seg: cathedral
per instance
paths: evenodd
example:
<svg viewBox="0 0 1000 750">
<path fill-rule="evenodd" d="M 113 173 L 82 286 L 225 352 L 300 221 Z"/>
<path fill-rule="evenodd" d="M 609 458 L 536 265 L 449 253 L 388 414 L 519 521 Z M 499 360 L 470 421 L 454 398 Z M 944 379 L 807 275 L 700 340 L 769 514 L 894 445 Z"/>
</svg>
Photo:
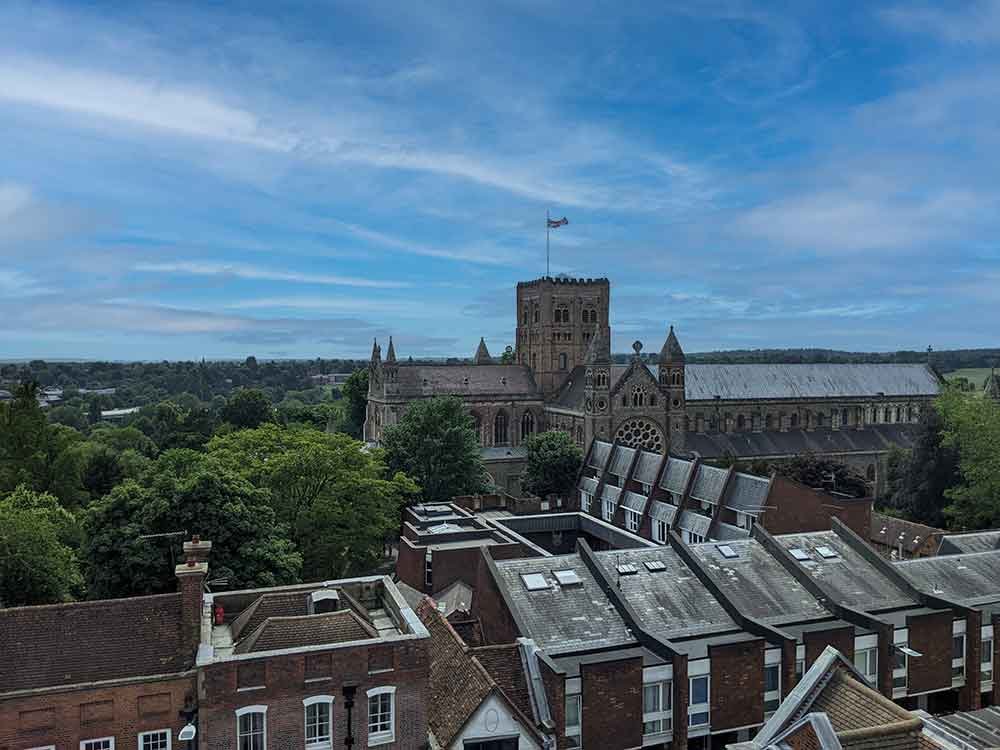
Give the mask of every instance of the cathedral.
<svg viewBox="0 0 1000 750">
<path fill-rule="evenodd" d="M 492 358 L 483 339 L 470 364 L 422 364 L 399 362 L 391 337 L 385 359 L 376 341 L 369 367 L 369 394 L 364 439 L 377 444 L 385 427 L 398 421 L 412 400 L 442 395 L 458 396 L 465 402 L 475 423 L 487 468 L 496 486 L 517 495 L 525 458 L 524 442 L 537 431 L 566 430 L 584 450 L 594 438 L 679 455 L 695 453 L 706 459 L 773 460 L 808 452 L 838 458 L 866 476 L 876 490 L 881 485 L 883 458 L 892 446 L 910 447 L 921 410 L 939 394 L 941 379 L 928 364 L 687 364 L 682 346 L 672 326 L 667 329 L 655 363 L 643 353 L 643 343 L 636 341 L 628 364 L 615 364 L 611 351 L 609 280 L 546 277 L 516 285 L 517 321 L 513 362 L 502 364 Z"/>
</svg>

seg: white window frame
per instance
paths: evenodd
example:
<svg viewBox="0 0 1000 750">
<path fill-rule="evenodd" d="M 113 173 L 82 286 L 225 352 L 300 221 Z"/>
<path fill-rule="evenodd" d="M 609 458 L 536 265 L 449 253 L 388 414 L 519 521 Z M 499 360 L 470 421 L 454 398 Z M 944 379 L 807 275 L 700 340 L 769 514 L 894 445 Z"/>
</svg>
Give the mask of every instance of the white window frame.
<svg viewBox="0 0 1000 750">
<path fill-rule="evenodd" d="M 425 553 L 424 568 L 424 579 L 425 587 L 431 587 L 433 580 L 433 561 L 432 550 L 427 549 Z"/>
<path fill-rule="evenodd" d="M 778 649 L 767 649 L 764 655 L 764 664 L 765 674 L 768 669 L 776 669 L 777 677 L 777 689 L 769 691 L 765 690 L 764 695 L 764 705 L 765 709 L 764 718 L 766 722 L 777 709 L 781 702 L 782 678 L 781 651 Z M 773 710 L 767 710 L 767 703 L 772 701 L 776 703 Z M 766 674 L 763 685 L 766 687 Z"/>
<path fill-rule="evenodd" d="M 55 745 L 47 745 L 45 746 L 38 746 L 30 748 L 27 748 L 27 750 L 55 750 Z"/>
<path fill-rule="evenodd" d="M 324 750 L 332 747 L 332 741 L 334 726 L 333 712 L 335 697 L 330 695 L 318 695 L 303 699 L 303 712 L 305 747 L 309 750 Z M 308 738 L 308 709 L 313 706 L 327 704 L 329 711 L 329 734 L 327 740 L 311 741 Z"/>
<path fill-rule="evenodd" d="M 641 526 L 641 520 L 642 516 L 641 513 L 636 512 L 629 509 L 625 509 L 625 521 L 626 529 L 632 533 L 638 533 Z"/>
<path fill-rule="evenodd" d="M 144 750 L 143 741 L 146 736 L 153 735 L 166 734 L 167 743 L 166 746 L 166 750 L 171 750 L 172 746 L 172 732 L 168 727 L 167 729 L 151 730 L 139 733 L 137 739 L 137 746 L 138 750 Z"/>
<path fill-rule="evenodd" d="M 798 644 L 796 647 L 796 657 L 795 668 L 796 682 L 801 679 L 804 675 L 806 665 L 805 662 L 805 648 L 804 644 Z"/>
<path fill-rule="evenodd" d="M 368 700 L 366 704 L 366 725 L 368 733 L 368 743 L 369 747 L 395 742 L 396 712 L 396 704 L 395 700 L 396 686 L 381 686 L 370 689 L 365 693 Z M 371 698 L 383 695 L 390 695 L 389 730 L 383 730 L 371 733 Z"/>
<path fill-rule="evenodd" d="M 981 644 L 980 667 L 981 682 L 984 690 L 991 689 L 994 678 L 993 673 L 995 668 L 994 659 L 994 631 L 992 625 L 981 626 Z M 985 659 L 982 657 L 989 657 Z"/>
<path fill-rule="evenodd" d="M 567 693 L 565 698 L 566 702 L 566 718 L 570 713 L 568 708 L 571 701 L 575 702 L 578 706 L 577 713 L 579 723 L 575 725 L 565 724 L 565 735 L 568 739 L 575 738 L 576 744 L 570 747 L 581 747 L 580 741 L 582 722 L 582 714 L 583 706 L 581 693 Z"/>
<path fill-rule="evenodd" d="M 100 737 L 81 740 L 79 744 L 80 750 L 91 750 L 87 746 L 96 743 L 109 742 L 108 750 L 115 750 L 115 736 L 106 736 L 104 737 Z"/>
<path fill-rule="evenodd" d="M 267 748 L 267 730 L 268 726 L 267 719 L 267 715 L 268 705 L 251 705 L 235 710 L 236 724 L 236 743 L 235 750 L 240 750 L 240 742 L 241 738 L 239 724 L 240 726 L 240 718 L 245 715 L 259 713 L 263 715 L 263 720 L 262 724 L 263 730 L 262 737 L 264 750 Z"/>
<path fill-rule="evenodd" d="M 673 699 L 672 680 L 659 680 L 643 683 L 643 732 L 644 744 L 646 739 L 659 738 L 672 733 Z M 647 713 L 645 709 L 645 691 L 650 688 L 657 688 L 659 692 L 659 710 Z M 656 731 L 647 733 L 645 724 L 659 722 L 660 728 Z"/>
<path fill-rule="evenodd" d="M 654 541 L 655 541 L 661 544 L 666 544 L 667 523 L 658 519 L 654 519 L 652 525 L 652 534 Z"/>
<path fill-rule="evenodd" d="M 967 675 L 966 668 L 966 661 L 968 650 L 968 640 L 966 636 L 966 620 L 953 620 L 952 663 L 952 687 L 964 684 Z M 954 640 L 961 638 L 962 646 L 961 650 L 962 654 L 959 658 L 954 656 Z"/>
<path fill-rule="evenodd" d="M 591 505 L 591 495 L 585 491 L 581 490 L 580 497 L 580 503 L 581 511 L 585 513 L 589 513 Z"/>
<path fill-rule="evenodd" d="M 611 522 L 613 519 L 615 511 L 615 505 L 614 501 L 604 499 L 602 502 L 602 519 L 607 522 Z"/>
<path fill-rule="evenodd" d="M 689 690 L 688 723 L 689 729 L 698 729 L 710 727 L 711 717 L 710 707 L 711 685 L 710 674 L 689 675 Z M 705 679 L 706 689 L 706 701 L 702 703 L 692 703 L 694 695 L 693 681 Z M 704 714 L 706 718 L 704 722 L 696 724 L 692 724 L 692 717 L 699 714 Z"/>
<path fill-rule="evenodd" d="M 894 642 L 893 657 L 893 698 L 901 697 L 906 695 L 908 690 L 908 655 L 904 652 L 900 652 L 899 647 L 908 647 L 908 628 L 903 628 L 894 630 L 893 644 Z M 903 663 L 903 667 L 895 667 L 895 661 L 898 654 L 902 656 Z"/>
<path fill-rule="evenodd" d="M 865 678 L 871 687 L 877 685 L 878 677 L 878 647 L 866 647 L 855 650 L 854 665 Z M 864 658 L 864 664 L 858 665 L 859 657 Z"/>
</svg>

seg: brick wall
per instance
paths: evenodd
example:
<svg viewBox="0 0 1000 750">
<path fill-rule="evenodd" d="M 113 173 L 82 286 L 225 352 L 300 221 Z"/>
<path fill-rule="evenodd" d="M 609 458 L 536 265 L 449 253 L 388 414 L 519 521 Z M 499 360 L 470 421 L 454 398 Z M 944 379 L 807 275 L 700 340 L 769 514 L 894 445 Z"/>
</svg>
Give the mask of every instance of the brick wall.
<svg viewBox="0 0 1000 750">
<path fill-rule="evenodd" d="M 642 745 L 642 658 L 635 658 L 592 664 L 584 664 L 580 666 L 583 709 L 581 736 L 583 748 L 621 748 L 636 747 Z"/>
<path fill-rule="evenodd" d="M 502 597 L 484 558 L 480 557 L 477 567 L 477 573 L 473 606 L 473 614 L 481 624 L 483 641 L 484 645 L 513 643 L 521 634 Z"/>
<path fill-rule="evenodd" d="M 804 639 L 806 662 L 805 667 L 806 671 L 822 653 L 826 646 L 830 645 L 834 647 L 850 661 L 854 659 L 854 639 L 855 633 L 853 625 L 829 630 L 804 633 Z"/>
<path fill-rule="evenodd" d="M 0 699 L 0 748 L 20 749 L 54 744 L 60 750 L 76 750 L 82 740 L 111 736 L 116 737 L 116 746 L 125 750 L 136 748 L 139 732 L 171 728 L 174 735 L 186 722 L 179 716 L 186 699 L 193 700 L 196 690 L 195 676 L 190 676 L 125 685 L 39 694 L 18 698 Z"/>
<path fill-rule="evenodd" d="M 709 646 L 711 669 L 710 698 L 711 714 L 711 727 L 713 731 L 729 730 L 763 722 L 763 688 L 764 644 L 763 640 L 748 642 Z"/>
<path fill-rule="evenodd" d="M 426 700 L 429 665 L 425 640 L 310 653 L 309 678 L 306 674 L 306 655 L 301 653 L 260 659 L 264 666 L 264 687 L 251 690 L 237 690 L 237 668 L 242 662 L 227 662 L 204 668 L 200 682 L 200 750 L 236 750 L 236 709 L 252 705 L 267 705 L 268 750 L 300 750 L 304 745 L 304 716 L 303 699 L 318 695 L 334 695 L 333 718 L 333 747 L 343 747 L 347 731 L 347 715 L 343 693 L 343 685 L 356 685 L 355 703 L 352 713 L 352 726 L 356 747 L 367 747 L 367 689 L 388 685 L 395 686 L 395 742 L 382 747 L 408 749 L 425 747 L 427 732 Z M 370 664 L 381 671 L 369 674 Z"/>
<path fill-rule="evenodd" d="M 981 708 L 981 662 L 982 644 L 981 633 L 982 615 L 979 610 L 971 610 L 966 617 L 966 654 L 965 667 L 966 679 L 965 686 L 959 691 L 959 709 L 964 711 L 975 710 Z"/>
<path fill-rule="evenodd" d="M 538 659 L 539 669 L 549 707 L 551 717 L 556 731 L 557 747 L 561 750 L 569 746 L 565 736 L 565 676 L 552 670 L 544 659 Z"/>
<path fill-rule="evenodd" d="M 425 561 L 426 547 L 414 545 L 404 538 L 399 541 L 396 565 L 396 575 L 399 580 L 423 593 L 431 593 L 424 584 L 425 580 Z"/>
<path fill-rule="evenodd" d="M 949 610 L 907 617 L 907 626 L 909 630 L 908 646 L 923 655 L 920 658 L 908 658 L 908 692 L 915 693 L 951 688 L 952 626 L 954 614 Z"/>
<path fill-rule="evenodd" d="M 872 500 L 839 500 L 827 493 L 809 488 L 780 476 L 775 476 L 767 503 L 775 507 L 764 512 L 761 522 L 766 530 L 775 535 L 779 534 L 829 530 L 831 526 L 830 517 L 838 517 L 850 528 L 864 538 L 869 537 Z"/>
<path fill-rule="evenodd" d="M 688 713 L 689 687 L 687 661 L 687 656 L 682 654 L 675 654 L 672 661 L 674 695 L 673 710 L 673 734 L 671 746 L 672 750 L 686 750 L 688 746 Z"/>
</svg>

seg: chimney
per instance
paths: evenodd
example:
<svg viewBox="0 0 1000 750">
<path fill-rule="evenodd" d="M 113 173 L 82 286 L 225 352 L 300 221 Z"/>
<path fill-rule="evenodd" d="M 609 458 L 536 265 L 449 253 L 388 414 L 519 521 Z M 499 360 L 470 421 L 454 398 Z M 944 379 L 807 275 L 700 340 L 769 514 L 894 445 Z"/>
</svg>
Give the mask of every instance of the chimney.
<svg viewBox="0 0 1000 750">
<path fill-rule="evenodd" d="M 204 585 L 208 570 L 208 559 L 212 544 L 208 541 L 202 541 L 196 534 L 190 542 L 185 542 L 183 546 L 185 561 L 176 566 L 175 573 L 178 578 L 178 587 L 181 594 L 181 649 L 185 659 L 190 664 L 194 664 L 200 643 L 202 608 Z"/>
</svg>

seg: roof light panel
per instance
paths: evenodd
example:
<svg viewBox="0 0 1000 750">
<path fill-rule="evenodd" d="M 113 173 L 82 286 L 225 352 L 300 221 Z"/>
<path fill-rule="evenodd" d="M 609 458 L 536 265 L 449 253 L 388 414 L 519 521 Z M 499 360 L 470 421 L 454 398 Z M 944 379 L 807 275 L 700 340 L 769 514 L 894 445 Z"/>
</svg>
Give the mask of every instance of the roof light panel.
<svg viewBox="0 0 1000 750">
<path fill-rule="evenodd" d="M 549 588 L 549 584 L 542 573 L 529 573 L 521 575 L 522 581 L 525 587 L 528 591 L 535 591 L 547 589 Z"/>
<path fill-rule="evenodd" d="M 811 559 L 809 554 L 804 549 L 800 548 L 791 548 L 790 552 L 794 559 L 801 562 L 807 561 Z"/>
<path fill-rule="evenodd" d="M 617 572 L 621 575 L 632 575 L 638 573 L 638 568 L 634 565 L 630 563 L 625 563 L 617 565 Z"/>
<path fill-rule="evenodd" d="M 666 565 L 660 560 L 648 560 L 643 563 L 649 572 L 658 572 L 666 570 Z"/>
<path fill-rule="evenodd" d="M 729 545 L 722 544 L 720 545 L 716 545 L 716 548 L 723 558 L 728 559 L 733 559 L 738 557 L 738 553 Z"/>
<path fill-rule="evenodd" d="M 576 571 L 571 569 L 564 570 L 557 570 L 553 571 L 553 575 L 561 586 L 581 585 L 582 581 Z"/>
<path fill-rule="evenodd" d="M 838 557 L 838 554 L 835 550 L 828 546 L 819 546 L 814 549 L 823 559 L 834 559 Z"/>
</svg>

